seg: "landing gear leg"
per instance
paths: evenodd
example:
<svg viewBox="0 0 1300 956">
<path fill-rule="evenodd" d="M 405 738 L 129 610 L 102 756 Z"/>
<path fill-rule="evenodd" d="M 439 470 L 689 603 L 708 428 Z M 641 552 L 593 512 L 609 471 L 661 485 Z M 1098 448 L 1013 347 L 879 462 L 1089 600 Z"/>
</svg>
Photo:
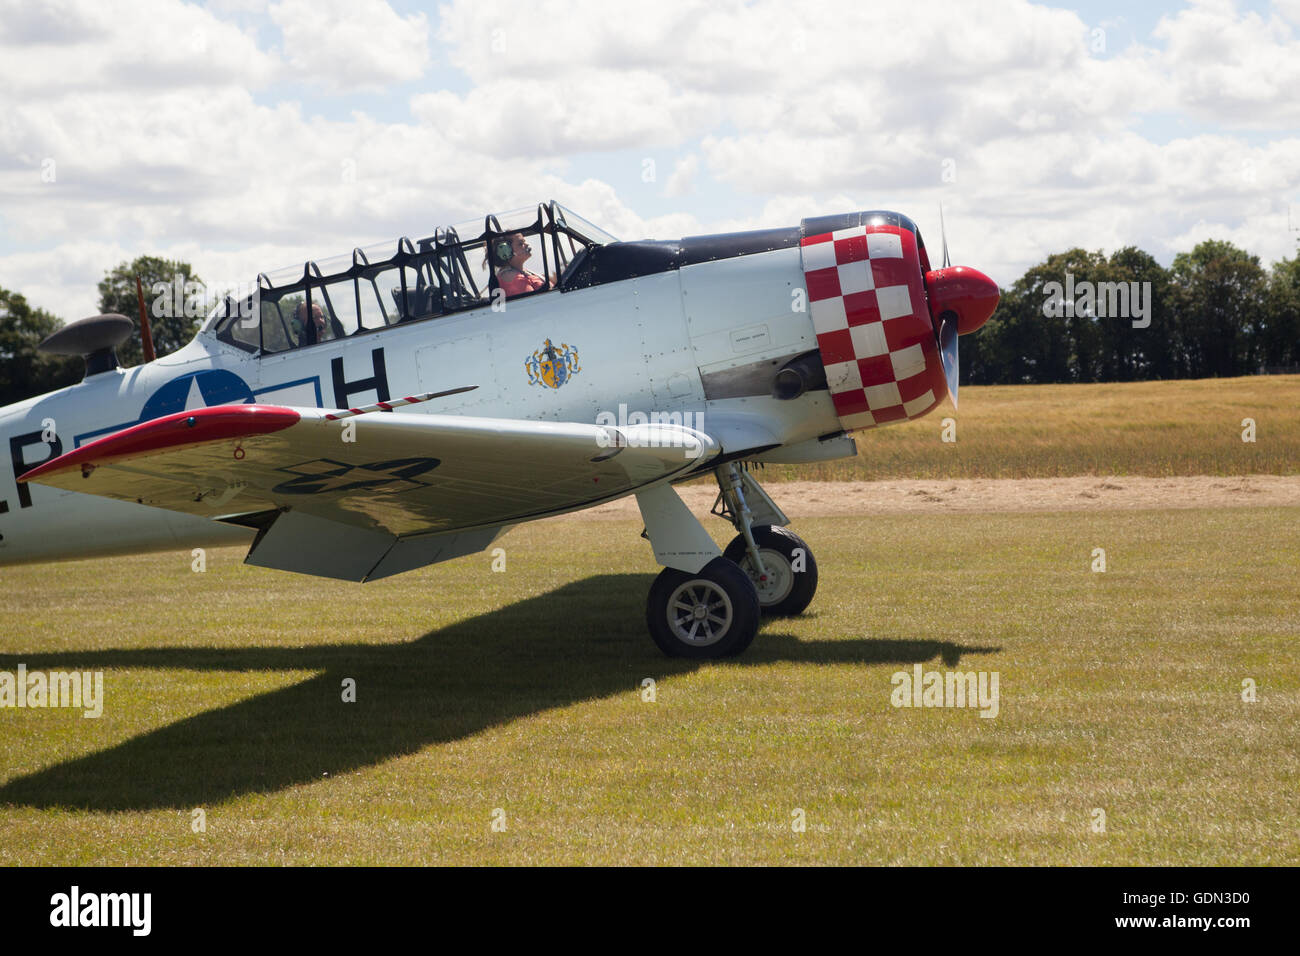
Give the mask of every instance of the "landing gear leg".
<svg viewBox="0 0 1300 956">
<path fill-rule="evenodd" d="M 800 537 L 782 527 L 788 523 L 788 519 L 752 477 L 736 462 L 717 467 L 715 472 L 720 490 L 712 512 L 731 522 L 739 533 L 722 553 L 724 557 L 736 563 L 753 582 L 758 593 L 762 614 L 770 616 L 790 616 L 800 614 L 814 598 L 818 580 L 817 565 L 810 549 Z"/>
</svg>

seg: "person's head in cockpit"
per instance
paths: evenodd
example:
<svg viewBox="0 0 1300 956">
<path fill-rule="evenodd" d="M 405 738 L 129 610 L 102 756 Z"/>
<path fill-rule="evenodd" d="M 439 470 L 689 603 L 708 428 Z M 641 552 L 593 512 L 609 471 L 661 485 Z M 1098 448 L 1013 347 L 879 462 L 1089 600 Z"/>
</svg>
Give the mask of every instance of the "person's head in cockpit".
<svg viewBox="0 0 1300 956">
<path fill-rule="evenodd" d="M 315 303 L 311 304 L 310 317 L 310 322 L 307 318 L 307 305 L 305 301 L 300 303 L 295 307 L 294 314 L 295 325 L 299 330 L 299 345 L 312 344 L 332 338 L 332 330 L 320 305 Z"/>
<path fill-rule="evenodd" d="M 523 265 L 532 256 L 532 250 L 523 234 L 518 232 L 492 240 L 490 247 L 490 258 L 496 273 L 497 282 L 506 296 L 517 295 L 549 287 L 547 280 L 526 270 Z"/>
</svg>

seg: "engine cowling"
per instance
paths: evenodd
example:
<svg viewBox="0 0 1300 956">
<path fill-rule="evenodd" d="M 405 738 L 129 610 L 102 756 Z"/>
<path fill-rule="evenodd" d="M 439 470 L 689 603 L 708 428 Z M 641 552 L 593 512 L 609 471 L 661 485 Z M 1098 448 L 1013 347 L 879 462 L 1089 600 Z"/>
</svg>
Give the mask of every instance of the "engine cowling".
<svg viewBox="0 0 1300 956">
<path fill-rule="evenodd" d="M 831 397 L 842 427 L 847 431 L 871 428 L 921 417 L 939 405 L 947 391 L 945 374 L 929 309 L 924 278 L 930 267 L 911 221 L 896 214 L 860 214 L 858 223 L 828 230 L 816 228 L 826 220 L 805 220 L 801 251 L 808 303 Z"/>
</svg>

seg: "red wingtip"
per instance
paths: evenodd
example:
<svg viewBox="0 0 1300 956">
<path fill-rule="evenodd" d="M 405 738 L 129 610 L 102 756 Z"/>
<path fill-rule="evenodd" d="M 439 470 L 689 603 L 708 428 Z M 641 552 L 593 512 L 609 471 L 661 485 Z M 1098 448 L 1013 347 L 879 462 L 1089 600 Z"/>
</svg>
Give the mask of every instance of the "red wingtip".
<svg viewBox="0 0 1300 956">
<path fill-rule="evenodd" d="M 172 448 L 220 440 L 266 434 L 287 428 L 300 420 L 299 413 L 289 408 L 252 404 L 215 406 L 179 412 L 133 426 L 94 441 L 30 469 L 17 479 L 22 482 L 33 481 L 57 472 L 84 466 L 83 472 L 87 474 L 93 467 L 113 461 Z"/>
</svg>

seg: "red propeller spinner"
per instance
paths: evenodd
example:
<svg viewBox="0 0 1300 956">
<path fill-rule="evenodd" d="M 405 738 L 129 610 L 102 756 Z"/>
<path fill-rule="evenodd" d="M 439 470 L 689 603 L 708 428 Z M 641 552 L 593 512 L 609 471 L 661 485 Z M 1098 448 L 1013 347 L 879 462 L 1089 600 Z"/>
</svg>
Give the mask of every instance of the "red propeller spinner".
<svg viewBox="0 0 1300 956">
<path fill-rule="evenodd" d="M 999 288 L 987 275 L 973 268 L 962 266 L 950 266 L 925 273 L 925 283 L 929 297 L 929 307 L 937 328 L 941 316 L 948 311 L 955 314 L 958 334 L 965 335 L 978 330 L 994 312 L 1000 298 Z"/>
</svg>

